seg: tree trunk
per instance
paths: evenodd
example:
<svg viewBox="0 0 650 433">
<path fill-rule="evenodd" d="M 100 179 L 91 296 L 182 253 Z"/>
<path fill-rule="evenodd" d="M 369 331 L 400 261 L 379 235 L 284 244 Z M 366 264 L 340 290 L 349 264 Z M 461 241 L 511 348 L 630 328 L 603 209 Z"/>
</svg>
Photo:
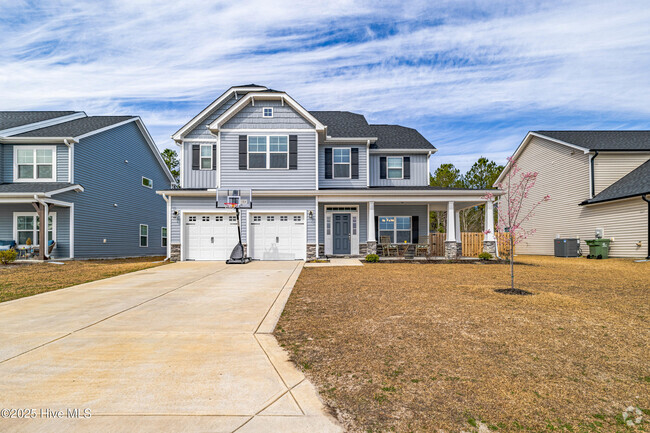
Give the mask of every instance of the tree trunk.
<svg viewBox="0 0 650 433">
<path fill-rule="evenodd" d="M 511 289 L 515 290 L 514 289 L 514 241 L 512 233 L 511 232 L 509 238 L 510 242 L 510 260 L 511 280 Z"/>
</svg>

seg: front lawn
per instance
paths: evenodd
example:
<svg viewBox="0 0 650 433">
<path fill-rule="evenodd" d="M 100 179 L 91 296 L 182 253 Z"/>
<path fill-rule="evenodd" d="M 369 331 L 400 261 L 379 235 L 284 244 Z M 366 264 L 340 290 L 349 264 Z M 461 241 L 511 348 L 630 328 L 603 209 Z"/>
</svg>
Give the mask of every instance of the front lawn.
<svg viewBox="0 0 650 433">
<path fill-rule="evenodd" d="M 324 401 L 351 431 L 376 432 L 477 431 L 482 421 L 492 431 L 567 432 L 650 431 L 650 335 L 649 310 L 650 264 L 619 259 L 597 260 L 520 256 L 515 270 L 517 286 L 535 293 L 532 297 L 497 294 L 493 290 L 509 286 L 508 265 L 464 264 L 370 264 L 353 268 L 326 267 L 304 269 L 291 295 L 274 335 L 318 388 Z M 631 405 L 645 411 L 640 425 L 626 427 L 622 412 Z"/>
<path fill-rule="evenodd" d="M 146 257 L 137 258 L 106 260 L 91 260 L 67 261 L 62 265 L 47 263 L 30 264 L 26 263 L 16 263 L 8 265 L 0 265 L 0 302 L 6 301 L 97 280 L 161 265 L 165 257 Z"/>
</svg>

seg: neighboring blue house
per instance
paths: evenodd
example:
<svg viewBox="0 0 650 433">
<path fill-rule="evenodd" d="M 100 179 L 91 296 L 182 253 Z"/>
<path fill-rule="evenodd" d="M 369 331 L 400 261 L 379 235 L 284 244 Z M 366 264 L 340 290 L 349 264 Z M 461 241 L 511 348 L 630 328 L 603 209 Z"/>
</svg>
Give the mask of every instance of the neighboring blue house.
<svg viewBox="0 0 650 433">
<path fill-rule="evenodd" d="M 437 149 L 416 130 L 397 125 L 370 125 L 363 115 L 342 111 L 308 111 L 286 93 L 253 84 L 230 88 L 171 137 L 180 145 L 181 163 L 180 189 L 158 191 L 169 203 L 170 248 L 168 253 L 173 260 L 225 260 L 237 242 L 237 227 L 234 210 L 215 208 L 217 191 L 238 190 L 242 199 L 252 198 L 252 209 L 242 209 L 242 242 L 253 260 L 292 260 L 313 258 L 319 256 L 355 256 L 377 251 L 387 255 L 414 255 L 427 250 L 430 211 L 447 211 L 446 257 L 456 258 L 460 251 L 459 210 L 486 203 L 490 220 L 485 223 L 491 230 L 486 237 L 486 249 L 494 252 L 492 200 L 486 199 L 486 191 L 429 187 L 429 158 Z"/>
<path fill-rule="evenodd" d="M 167 247 L 166 202 L 154 191 L 170 188 L 173 178 L 139 116 L 87 116 L 84 112 L 62 111 L 0 111 L 0 240 L 14 240 L 21 249 L 30 238 L 35 245 L 39 243 L 39 215 L 46 214 L 49 228 L 46 239 L 56 241 L 51 258 L 101 258 L 164 255 Z"/>
</svg>

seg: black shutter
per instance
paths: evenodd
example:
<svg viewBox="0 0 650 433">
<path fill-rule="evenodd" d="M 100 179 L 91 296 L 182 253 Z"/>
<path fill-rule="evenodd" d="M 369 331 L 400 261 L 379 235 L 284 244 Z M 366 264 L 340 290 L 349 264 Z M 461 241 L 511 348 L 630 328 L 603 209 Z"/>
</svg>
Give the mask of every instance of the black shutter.
<svg viewBox="0 0 650 433">
<path fill-rule="evenodd" d="M 216 144 L 212 146 L 212 170 L 216 170 L 216 164 L 217 154 L 216 150 L 217 148 Z"/>
<path fill-rule="evenodd" d="M 403 178 L 406 179 L 410 179 L 410 156 L 409 158 L 408 156 L 403 158 Z"/>
<path fill-rule="evenodd" d="M 375 216 L 375 239 L 378 244 L 380 240 L 379 235 L 379 217 L 377 216 Z"/>
<path fill-rule="evenodd" d="M 325 148 L 325 179 L 332 179 L 332 148 Z"/>
<path fill-rule="evenodd" d="M 387 162 L 386 157 L 380 157 L 380 179 L 386 179 L 387 177 Z"/>
<path fill-rule="evenodd" d="M 415 215 L 416 216 L 412 216 L 411 220 L 412 230 L 412 243 L 419 243 L 419 216 Z"/>
<path fill-rule="evenodd" d="M 297 135 L 289 135 L 289 170 L 297 170 L 298 166 L 297 159 L 298 146 L 297 145 Z"/>
<path fill-rule="evenodd" d="M 352 148 L 351 151 L 351 178 L 354 179 L 359 179 L 359 149 L 357 148 Z"/>
<path fill-rule="evenodd" d="M 200 145 L 192 145 L 192 170 L 199 170 L 200 168 Z"/>
<path fill-rule="evenodd" d="M 247 136 L 245 135 L 240 135 L 239 138 L 239 169 L 242 170 L 247 170 Z"/>
</svg>

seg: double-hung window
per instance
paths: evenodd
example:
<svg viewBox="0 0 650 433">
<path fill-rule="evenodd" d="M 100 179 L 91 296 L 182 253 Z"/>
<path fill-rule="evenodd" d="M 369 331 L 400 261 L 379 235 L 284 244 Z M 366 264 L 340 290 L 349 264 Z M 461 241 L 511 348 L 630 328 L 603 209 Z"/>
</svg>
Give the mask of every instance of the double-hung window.
<svg viewBox="0 0 650 433">
<path fill-rule="evenodd" d="M 165 227 L 161 227 L 161 247 L 167 247 L 167 240 L 168 242 L 167 235 L 167 228 Z"/>
<path fill-rule="evenodd" d="M 212 145 L 200 145 L 200 170 L 211 170 L 213 165 L 212 162 L 213 155 L 212 154 Z"/>
<path fill-rule="evenodd" d="M 248 168 L 257 169 L 288 169 L 288 136 L 279 136 L 271 135 L 269 136 L 248 136 Z"/>
<path fill-rule="evenodd" d="M 403 157 L 387 157 L 387 175 L 388 179 L 403 179 Z"/>
<path fill-rule="evenodd" d="M 27 239 L 31 240 L 32 245 L 39 245 L 40 239 L 40 219 L 36 213 L 19 213 L 15 215 L 16 240 L 19 245 L 23 246 L 27 244 Z M 56 217 L 56 213 L 50 213 L 48 216 L 48 240 L 55 240 Z"/>
<path fill-rule="evenodd" d="M 148 247 L 148 225 L 142 224 L 140 224 L 140 242 L 139 240 L 140 247 Z"/>
<path fill-rule="evenodd" d="M 14 179 L 17 181 L 54 181 L 56 169 L 55 166 L 55 158 L 56 146 L 14 146 L 14 152 L 15 170 Z"/>
<path fill-rule="evenodd" d="M 350 172 L 351 174 L 350 165 L 351 158 L 350 155 L 350 148 L 333 148 L 333 178 L 350 178 Z"/>
<path fill-rule="evenodd" d="M 411 243 L 411 217 L 405 216 L 399 216 L 397 217 L 379 217 L 379 230 L 380 242 L 388 238 L 390 243 Z"/>
</svg>

